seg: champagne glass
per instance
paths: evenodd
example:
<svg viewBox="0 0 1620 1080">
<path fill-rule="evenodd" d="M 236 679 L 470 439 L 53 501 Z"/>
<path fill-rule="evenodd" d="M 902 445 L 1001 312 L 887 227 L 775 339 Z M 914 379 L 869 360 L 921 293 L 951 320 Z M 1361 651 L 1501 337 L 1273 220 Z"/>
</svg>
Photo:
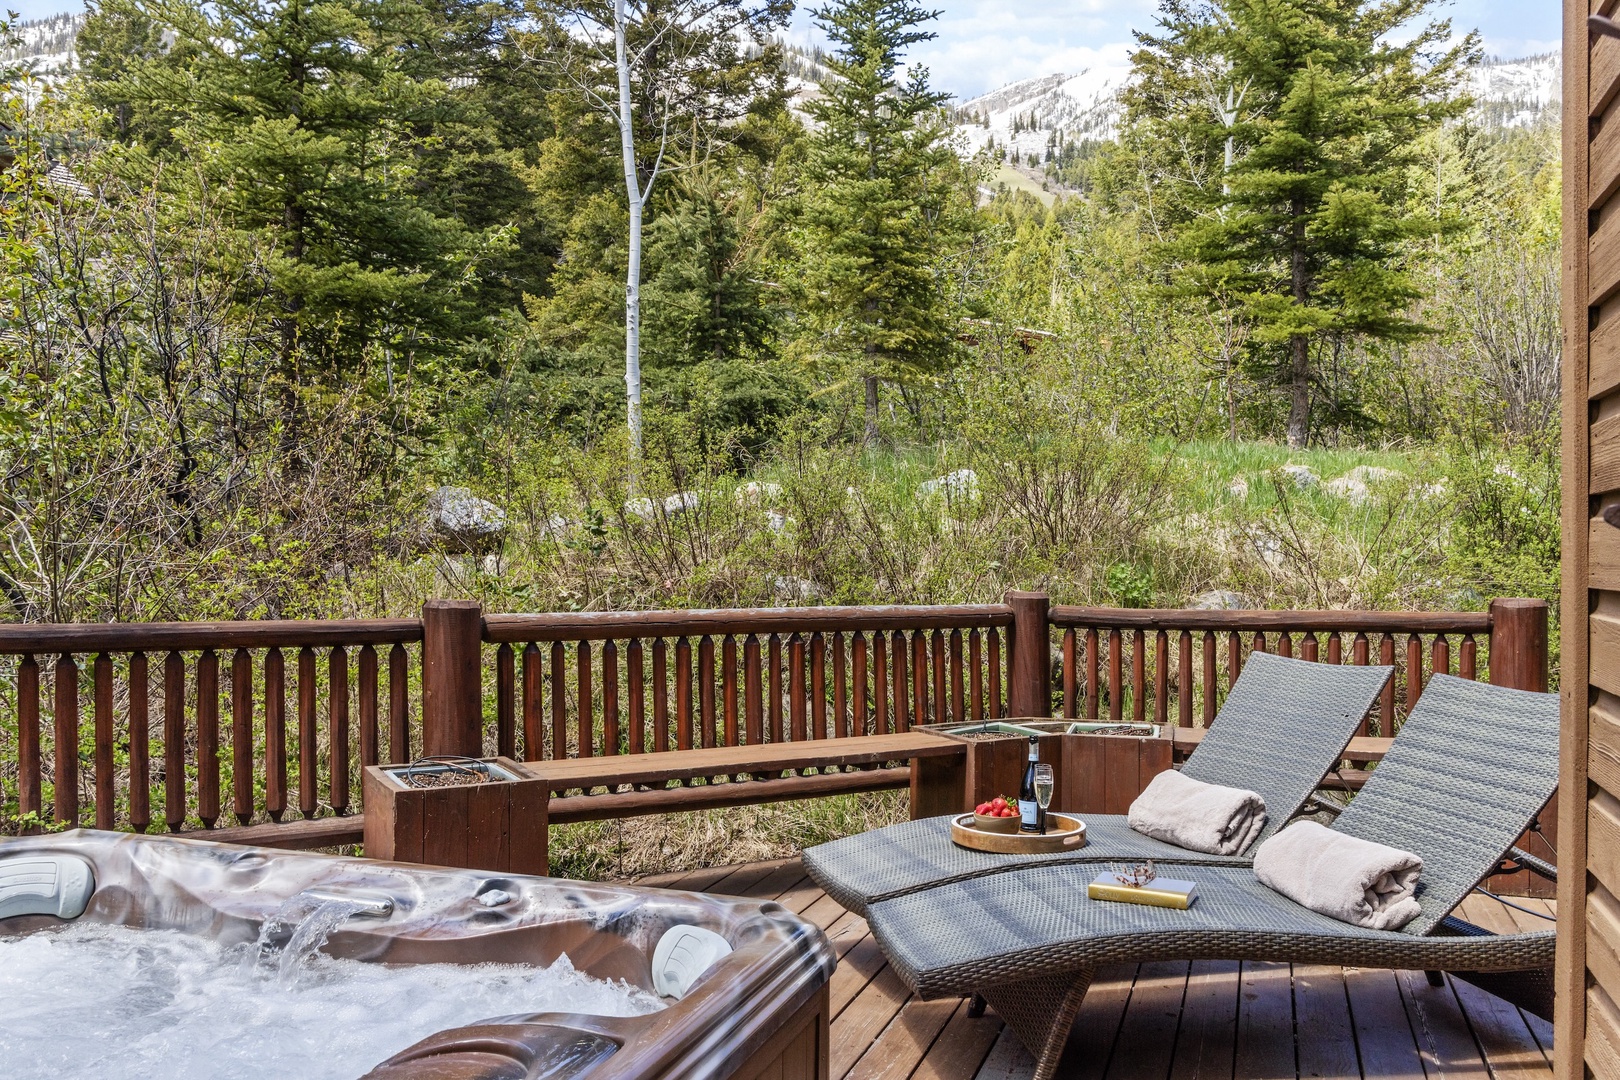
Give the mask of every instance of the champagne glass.
<svg viewBox="0 0 1620 1080">
<path fill-rule="evenodd" d="M 1042 763 L 1036 765 L 1034 780 L 1034 790 L 1037 803 L 1040 809 L 1040 825 L 1042 833 L 1046 832 L 1045 824 L 1046 812 L 1052 798 L 1054 790 L 1054 776 L 1053 767 L 1049 764 Z"/>
</svg>

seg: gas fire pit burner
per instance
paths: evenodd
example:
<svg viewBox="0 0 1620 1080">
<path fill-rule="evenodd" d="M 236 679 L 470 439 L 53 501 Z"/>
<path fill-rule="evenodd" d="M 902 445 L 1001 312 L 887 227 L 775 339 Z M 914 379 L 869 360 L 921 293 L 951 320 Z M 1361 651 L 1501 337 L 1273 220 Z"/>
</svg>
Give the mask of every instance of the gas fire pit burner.
<svg viewBox="0 0 1620 1080">
<path fill-rule="evenodd" d="M 488 764 L 475 758 L 443 755 L 422 757 L 415 760 L 398 775 L 406 785 L 415 788 L 435 788 L 483 784 L 493 780 Z"/>
</svg>

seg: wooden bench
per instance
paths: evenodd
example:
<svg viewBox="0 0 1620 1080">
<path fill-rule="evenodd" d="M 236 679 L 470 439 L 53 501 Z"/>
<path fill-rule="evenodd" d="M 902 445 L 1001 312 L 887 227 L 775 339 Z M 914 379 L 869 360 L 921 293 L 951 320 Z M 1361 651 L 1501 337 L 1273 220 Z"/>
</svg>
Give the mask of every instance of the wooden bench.
<svg viewBox="0 0 1620 1080">
<path fill-rule="evenodd" d="M 932 812 L 939 784 L 951 784 L 949 762 L 964 758 L 964 743 L 930 733 L 916 732 L 548 761 L 525 762 L 523 768 L 535 777 L 547 781 L 552 794 L 547 818 L 553 823 L 596 820 L 911 787 L 914 816 Z M 939 759 L 945 769 L 928 769 L 921 764 Z M 961 802 L 959 790 L 950 805 Z"/>
</svg>

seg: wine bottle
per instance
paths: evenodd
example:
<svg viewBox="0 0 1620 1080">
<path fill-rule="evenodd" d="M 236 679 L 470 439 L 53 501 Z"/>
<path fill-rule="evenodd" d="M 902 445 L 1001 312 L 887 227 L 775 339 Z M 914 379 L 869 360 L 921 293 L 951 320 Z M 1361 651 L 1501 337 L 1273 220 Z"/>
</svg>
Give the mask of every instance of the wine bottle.
<svg viewBox="0 0 1620 1080">
<path fill-rule="evenodd" d="M 1035 777 L 1039 754 L 1038 738 L 1032 734 L 1029 739 L 1029 750 L 1027 763 L 1018 794 L 1018 802 L 1021 821 L 1020 832 L 1027 833 L 1038 833 L 1043 832 L 1040 809 L 1035 790 Z"/>
</svg>

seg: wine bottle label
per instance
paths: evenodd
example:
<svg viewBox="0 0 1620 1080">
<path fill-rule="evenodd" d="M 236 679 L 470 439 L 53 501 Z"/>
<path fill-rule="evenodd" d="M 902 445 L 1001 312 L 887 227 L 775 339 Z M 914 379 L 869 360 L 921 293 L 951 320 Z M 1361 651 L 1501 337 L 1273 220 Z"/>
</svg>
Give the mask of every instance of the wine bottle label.
<svg viewBox="0 0 1620 1080">
<path fill-rule="evenodd" d="M 1036 801 L 1020 799 L 1018 803 L 1022 824 L 1031 828 L 1038 827 L 1039 811 L 1039 805 Z"/>
</svg>

